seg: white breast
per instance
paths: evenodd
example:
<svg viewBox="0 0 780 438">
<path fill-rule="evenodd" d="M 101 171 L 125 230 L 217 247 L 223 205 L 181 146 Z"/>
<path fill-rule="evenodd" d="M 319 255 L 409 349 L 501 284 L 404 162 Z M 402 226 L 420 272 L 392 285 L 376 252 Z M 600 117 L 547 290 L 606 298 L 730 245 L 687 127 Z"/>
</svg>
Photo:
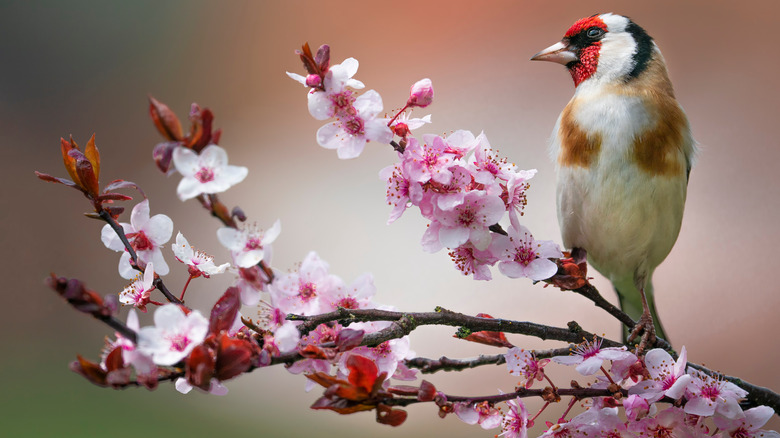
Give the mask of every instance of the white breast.
<svg viewBox="0 0 780 438">
<path fill-rule="evenodd" d="M 630 156 L 635 137 L 656 124 L 639 97 L 614 94 L 597 94 L 585 88 L 578 91 L 574 98 L 579 100 L 572 113 L 579 126 L 587 128 L 587 132 L 600 133 L 602 141 L 597 157 L 589 168 L 575 166 L 559 166 L 557 193 L 558 217 L 564 244 L 567 248 L 577 247 L 586 249 L 592 266 L 613 281 L 634 277 L 635 271 L 648 275 L 668 255 L 679 233 L 686 193 L 687 180 L 684 172 L 674 176 L 654 176 L 638 168 Z M 554 131 L 551 151 L 556 160 L 560 151 L 559 120 Z"/>
</svg>

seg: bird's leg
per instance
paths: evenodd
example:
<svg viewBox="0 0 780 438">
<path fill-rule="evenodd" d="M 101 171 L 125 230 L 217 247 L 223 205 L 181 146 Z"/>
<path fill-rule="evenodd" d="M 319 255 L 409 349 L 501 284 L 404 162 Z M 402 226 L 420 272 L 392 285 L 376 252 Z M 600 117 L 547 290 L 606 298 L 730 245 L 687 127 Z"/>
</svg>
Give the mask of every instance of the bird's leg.
<svg viewBox="0 0 780 438">
<path fill-rule="evenodd" d="M 643 333 L 639 344 L 637 348 L 637 354 L 641 354 L 648 345 L 652 345 L 655 343 L 656 339 L 654 323 L 644 291 L 644 286 L 639 288 L 643 308 L 643 312 L 633 329 L 628 339 L 629 343 L 634 340 L 639 333 Z"/>
</svg>

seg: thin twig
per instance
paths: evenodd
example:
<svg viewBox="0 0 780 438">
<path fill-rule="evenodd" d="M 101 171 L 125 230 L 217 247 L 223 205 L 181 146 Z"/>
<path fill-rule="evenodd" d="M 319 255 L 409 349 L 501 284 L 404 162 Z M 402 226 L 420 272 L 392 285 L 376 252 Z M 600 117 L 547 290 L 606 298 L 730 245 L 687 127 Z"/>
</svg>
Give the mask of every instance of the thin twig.
<svg viewBox="0 0 780 438">
<path fill-rule="evenodd" d="M 405 363 L 408 367 L 419 369 L 424 374 L 431 374 L 440 371 L 459 371 L 474 368 L 485 365 L 500 365 L 505 363 L 505 354 L 499 354 L 495 355 L 481 355 L 475 358 L 465 359 L 454 359 L 443 356 L 438 359 L 434 359 L 419 357 L 406 360 Z M 538 359 L 548 358 L 556 356 L 567 356 L 570 352 L 569 346 L 565 348 L 542 350 L 528 350 Z"/>
</svg>

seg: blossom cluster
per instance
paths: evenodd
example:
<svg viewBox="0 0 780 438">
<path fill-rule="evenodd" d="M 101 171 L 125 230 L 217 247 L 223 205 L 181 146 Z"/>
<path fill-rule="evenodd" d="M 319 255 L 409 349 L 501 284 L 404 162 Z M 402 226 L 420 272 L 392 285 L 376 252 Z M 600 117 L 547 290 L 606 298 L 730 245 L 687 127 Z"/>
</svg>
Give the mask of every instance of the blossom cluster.
<svg viewBox="0 0 780 438">
<path fill-rule="evenodd" d="M 622 437 L 661 436 L 706 437 L 712 436 L 733 437 L 780 437 L 776 431 L 767 431 L 760 428 L 774 415 L 774 410 L 766 406 L 759 406 L 743 411 L 738 403 L 748 393 L 731 382 L 712 377 L 687 366 L 687 354 L 684 346 L 676 362 L 664 349 L 652 349 L 639 358 L 624 347 L 602 347 L 599 339 L 582 343 L 567 356 L 557 356 L 550 359 L 537 359 L 533 353 L 513 346 L 504 357 L 510 374 L 520 377 L 519 388 L 528 389 L 537 382 L 549 378 L 545 373 L 545 367 L 551 362 L 574 366 L 581 375 L 589 377 L 599 374 L 589 388 L 606 390 L 613 395 L 590 398 L 585 411 L 567 420 L 566 416 L 574 403 L 556 423 L 547 422 L 548 429 L 541 437 L 588 437 L 599 436 Z M 458 407 L 454 412 L 464 421 L 471 424 L 480 423 L 485 429 L 502 427 L 501 436 L 512 438 L 526 437 L 528 430 L 547 405 L 531 419 L 520 397 L 507 402 L 508 411 L 504 413 L 495 408 L 487 409 L 476 404 Z M 606 360 L 610 363 L 608 371 L 604 366 Z"/>
<path fill-rule="evenodd" d="M 536 170 L 521 170 L 493 150 L 484 133 L 475 136 L 470 131 L 458 130 L 445 137 L 428 133 L 418 140 L 410 131 L 430 122 L 430 115 L 412 119 L 406 110 L 430 105 L 433 100 L 433 83 L 427 78 L 413 84 L 407 104 L 388 120 L 377 117 L 383 108 L 381 96 L 372 89 L 357 97 L 354 90 L 365 88 L 365 84 L 353 78 L 358 69 L 358 61 L 352 58 L 331 66 L 329 62 L 329 49 L 324 45 L 313 58 L 306 45 L 301 56 L 309 75 L 286 74 L 308 88 L 308 106 L 310 114 L 318 120 L 337 119 L 319 128 L 316 141 L 323 147 L 337 150 L 339 158 L 355 158 L 361 154 L 369 140 L 392 145 L 398 153 L 400 161 L 383 169 L 379 176 L 387 182 L 386 200 L 392 209 L 388 223 L 395 222 L 410 205 L 418 207 L 422 216 L 431 221 L 422 238 L 423 248 L 429 252 L 436 252 L 446 247 L 458 270 L 478 280 L 491 280 L 490 266 L 497 265 L 501 273 L 511 278 L 526 277 L 536 281 L 546 279 L 557 273 L 557 266 L 548 258 L 560 258 L 563 254 L 553 241 L 537 241 L 519 221 L 526 203 L 526 191 Z M 505 231 L 499 224 L 508 215 L 508 227 Z M 397 135 L 399 142 L 392 141 Z"/>
</svg>

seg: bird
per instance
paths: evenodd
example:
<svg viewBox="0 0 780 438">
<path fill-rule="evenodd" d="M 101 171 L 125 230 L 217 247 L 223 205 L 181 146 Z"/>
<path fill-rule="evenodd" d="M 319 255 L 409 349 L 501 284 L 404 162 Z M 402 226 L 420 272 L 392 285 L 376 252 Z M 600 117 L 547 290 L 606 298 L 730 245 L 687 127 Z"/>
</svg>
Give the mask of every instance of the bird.
<svg viewBox="0 0 780 438">
<path fill-rule="evenodd" d="M 652 284 L 653 272 L 669 254 L 680 232 L 690 173 L 697 150 L 686 114 L 676 99 L 663 56 L 654 39 L 630 18 L 612 12 L 581 18 L 568 29 L 561 41 L 535 54 L 531 59 L 562 64 L 571 75 L 575 88 L 574 94 L 557 119 L 550 141 L 550 153 L 557 170 L 556 204 L 563 245 L 572 250 L 572 256 L 584 260 L 611 281 L 618 296 L 620 307 L 637 323 L 631 332 L 624 328 L 623 341 L 631 342 L 641 333 L 640 350 L 660 337 L 669 340 L 657 315 Z"/>
</svg>

